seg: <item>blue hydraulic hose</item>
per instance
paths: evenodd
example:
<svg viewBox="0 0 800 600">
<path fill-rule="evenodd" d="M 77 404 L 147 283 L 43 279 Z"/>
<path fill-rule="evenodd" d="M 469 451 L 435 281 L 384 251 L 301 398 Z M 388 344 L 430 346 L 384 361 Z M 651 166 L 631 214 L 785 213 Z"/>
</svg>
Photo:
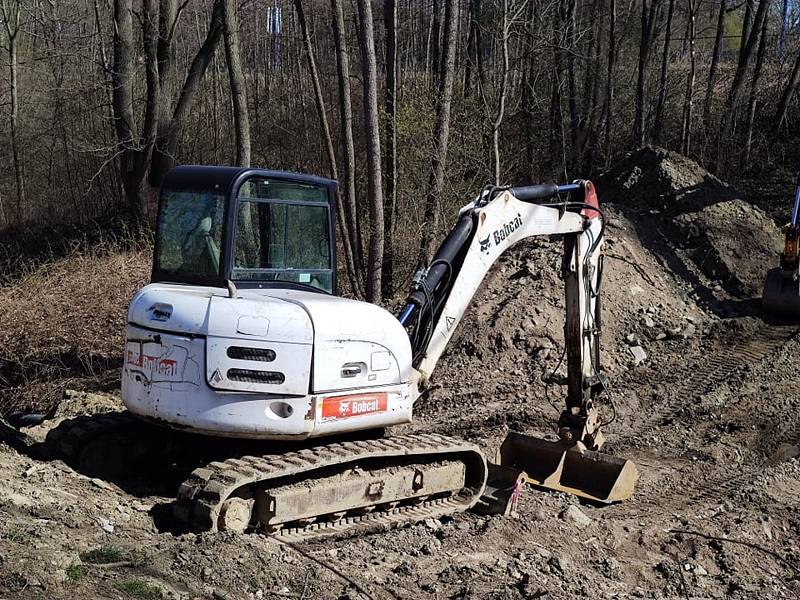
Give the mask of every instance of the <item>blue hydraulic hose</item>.
<svg viewBox="0 0 800 600">
<path fill-rule="evenodd" d="M 798 225 L 798 218 L 800 215 L 800 176 L 798 176 L 798 179 L 796 193 L 794 207 L 792 215 L 791 224 L 794 225 Z"/>
<path fill-rule="evenodd" d="M 402 312 L 398 320 L 404 327 L 406 324 L 406 322 L 411 315 L 414 309 L 414 305 L 409 303 L 406 306 Z"/>
<path fill-rule="evenodd" d="M 576 183 L 570 184 L 565 184 L 557 186 L 559 193 L 566 193 L 580 190 L 582 186 Z"/>
</svg>

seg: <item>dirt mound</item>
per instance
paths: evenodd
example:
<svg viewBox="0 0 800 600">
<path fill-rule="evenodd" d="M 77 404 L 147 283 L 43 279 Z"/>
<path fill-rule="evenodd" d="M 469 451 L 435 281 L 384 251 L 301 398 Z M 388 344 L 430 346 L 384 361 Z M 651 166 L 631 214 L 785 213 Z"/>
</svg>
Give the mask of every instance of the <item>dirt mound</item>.
<svg viewBox="0 0 800 600">
<path fill-rule="evenodd" d="M 692 258 L 709 278 L 720 281 L 724 285 L 743 295 L 751 296 L 760 294 L 767 269 L 777 264 L 777 256 L 781 250 L 782 238 L 780 231 L 770 217 L 760 209 L 740 200 L 716 203 L 696 213 L 680 215 L 675 218 L 675 223 L 686 236 Z"/>
<path fill-rule="evenodd" d="M 657 209 L 672 214 L 698 210 L 717 202 L 736 198 L 740 196 L 734 188 L 715 177 L 692 160 L 678 153 L 661 148 L 648 146 L 627 154 L 613 167 L 598 178 L 596 185 L 602 202 L 648 209 Z"/>
<path fill-rule="evenodd" d="M 602 200 L 615 206 L 633 222 L 641 243 L 692 286 L 695 293 L 709 306 L 727 300 L 721 296 L 729 293 L 733 298 L 752 297 L 760 294 L 765 273 L 775 262 L 781 243 L 778 229 L 766 213 L 743 200 L 736 189 L 712 175 L 692 160 L 677 153 L 654 147 L 647 147 L 625 155 L 623 160 L 599 178 L 598 186 Z"/>
<path fill-rule="evenodd" d="M 438 430 L 479 439 L 492 446 L 503 432 L 502 427 L 547 432 L 563 407 L 566 371 L 563 334 L 565 313 L 564 284 L 559 277 L 563 248 L 563 241 L 536 239 L 522 243 L 500 258 L 458 329 L 432 378 L 444 386 L 417 404 L 420 416 Z M 690 296 L 691 286 L 663 266 L 655 255 L 642 244 L 632 222 L 609 206 L 602 295 L 603 324 L 601 364 L 613 381 L 636 376 L 645 367 L 657 368 L 667 359 L 692 347 L 712 320 Z M 614 398 L 616 411 L 626 414 L 637 410 L 639 401 L 635 396 Z M 469 414 L 456 420 L 452 406 L 469 407 Z M 485 428 L 487 422 L 501 427 Z"/>
</svg>

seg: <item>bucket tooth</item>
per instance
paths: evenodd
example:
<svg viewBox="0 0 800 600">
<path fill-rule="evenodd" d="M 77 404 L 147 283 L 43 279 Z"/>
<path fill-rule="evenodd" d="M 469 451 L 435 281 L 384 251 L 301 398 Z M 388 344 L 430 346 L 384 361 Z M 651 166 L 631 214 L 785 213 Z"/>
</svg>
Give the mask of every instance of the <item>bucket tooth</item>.
<svg viewBox="0 0 800 600">
<path fill-rule="evenodd" d="M 628 499 L 632 496 L 639 471 L 632 461 L 594 451 L 581 451 L 575 446 L 568 446 L 560 442 L 553 442 L 515 432 L 509 432 L 498 453 L 497 459 L 498 465 L 516 468 L 524 472 L 526 481 L 536 486 L 571 494 L 599 503 L 613 503 Z"/>
</svg>

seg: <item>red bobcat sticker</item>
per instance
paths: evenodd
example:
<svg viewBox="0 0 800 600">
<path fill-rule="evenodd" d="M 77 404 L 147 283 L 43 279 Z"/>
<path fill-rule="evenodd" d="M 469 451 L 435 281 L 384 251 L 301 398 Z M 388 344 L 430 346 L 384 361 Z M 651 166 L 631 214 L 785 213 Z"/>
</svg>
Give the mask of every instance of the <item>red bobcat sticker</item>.
<svg viewBox="0 0 800 600">
<path fill-rule="evenodd" d="M 388 394 L 384 392 L 380 393 L 372 393 L 344 396 L 340 396 L 324 398 L 322 402 L 322 419 L 326 420 L 339 419 L 359 416 L 386 411 L 388 404 Z"/>
</svg>

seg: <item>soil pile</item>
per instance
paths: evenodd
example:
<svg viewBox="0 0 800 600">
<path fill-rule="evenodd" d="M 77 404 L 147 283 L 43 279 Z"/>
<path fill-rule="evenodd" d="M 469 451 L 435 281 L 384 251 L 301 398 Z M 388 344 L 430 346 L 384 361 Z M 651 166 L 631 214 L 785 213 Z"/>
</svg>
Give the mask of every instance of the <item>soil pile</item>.
<svg viewBox="0 0 800 600">
<path fill-rule="evenodd" d="M 716 202 L 738 198 L 739 194 L 733 187 L 714 176 L 688 157 L 662 148 L 648 146 L 641 149 L 628 153 L 614 166 L 597 179 L 598 192 L 602 202 L 650 210 L 664 211 L 671 215 L 697 210 Z"/>
<path fill-rule="evenodd" d="M 760 209 L 740 200 L 733 200 L 712 205 L 699 212 L 676 216 L 675 223 L 685 235 L 691 256 L 709 278 L 721 281 L 723 285 L 745 296 L 760 295 L 767 269 L 778 264 L 778 256 L 782 248 L 782 237 L 780 231 L 771 218 Z"/>
<path fill-rule="evenodd" d="M 643 244 L 659 256 L 659 260 L 691 282 L 697 295 L 710 304 L 715 293 L 724 291 L 736 298 L 760 295 L 766 271 L 776 264 L 782 237 L 778 228 L 766 213 L 744 200 L 736 189 L 712 175 L 695 162 L 679 154 L 659 148 L 647 147 L 626 155 L 622 161 L 600 177 L 598 183 L 601 200 L 614 204 L 622 213 L 630 217 Z"/>
</svg>

